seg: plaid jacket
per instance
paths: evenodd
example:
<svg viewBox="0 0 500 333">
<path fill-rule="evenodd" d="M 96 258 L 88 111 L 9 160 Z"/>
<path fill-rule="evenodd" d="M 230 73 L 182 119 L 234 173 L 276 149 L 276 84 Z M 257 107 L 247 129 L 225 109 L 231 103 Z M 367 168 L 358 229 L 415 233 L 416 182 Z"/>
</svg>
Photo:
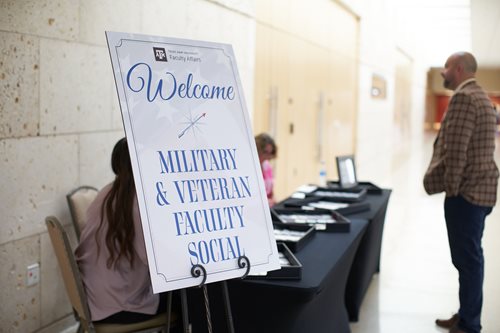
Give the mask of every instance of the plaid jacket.
<svg viewBox="0 0 500 333">
<path fill-rule="evenodd" d="M 455 196 L 460 195 L 473 204 L 492 207 L 495 205 L 499 172 L 494 160 L 496 119 L 492 104 L 485 92 L 476 82 L 468 82 L 452 96 L 445 116 L 442 122 L 440 130 L 434 143 L 434 149 L 432 159 L 424 177 L 424 188 L 428 194 L 443 192 L 448 196 Z"/>
</svg>

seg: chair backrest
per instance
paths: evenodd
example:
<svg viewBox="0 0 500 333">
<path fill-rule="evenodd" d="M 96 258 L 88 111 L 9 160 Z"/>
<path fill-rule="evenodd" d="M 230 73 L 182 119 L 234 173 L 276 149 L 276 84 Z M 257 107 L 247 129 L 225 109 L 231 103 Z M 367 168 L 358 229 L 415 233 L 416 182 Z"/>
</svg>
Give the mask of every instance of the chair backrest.
<svg viewBox="0 0 500 333">
<path fill-rule="evenodd" d="M 66 232 L 57 218 L 53 216 L 46 217 L 46 224 L 53 247 L 62 275 L 66 291 L 75 314 L 82 327 L 77 332 L 100 333 L 146 333 L 162 331 L 168 331 L 167 323 L 173 323 L 167 313 L 158 315 L 148 320 L 132 324 L 97 324 L 92 323 L 90 313 L 84 288 L 77 263 Z M 175 316 L 171 317 L 175 320 Z"/>
<path fill-rule="evenodd" d="M 81 231 L 86 222 L 86 212 L 88 208 L 97 195 L 98 191 L 95 187 L 89 186 L 81 186 L 68 193 L 66 196 L 71 215 L 77 238 L 79 241 Z"/>
<path fill-rule="evenodd" d="M 46 217 L 46 225 L 61 272 L 68 297 L 73 308 L 85 331 L 90 332 L 94 331 L 90 318 L 90 313 L 79 270 L 66 232 L 57 218 L 53 216 Z"/>
</svg>

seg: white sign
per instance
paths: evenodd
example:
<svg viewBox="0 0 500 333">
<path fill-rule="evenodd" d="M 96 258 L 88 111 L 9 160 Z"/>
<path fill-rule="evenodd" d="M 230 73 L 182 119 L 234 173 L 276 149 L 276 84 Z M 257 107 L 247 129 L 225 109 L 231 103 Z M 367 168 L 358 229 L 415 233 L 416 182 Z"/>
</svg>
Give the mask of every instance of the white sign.
<svg viewBox="0 0 500 333">
<path fill-rule="evenodd" d="M 191 275 L 191 268 L 200 265 L 206 270 L 206 283 L 241 277 L 246 271 L 238 266 L 238 258 L 245 256 L 249 259 L 252 274 L 280 268 L 279 261 L 261 170 L 232 47 L 224 44 L 112 32 L 106 32 L 127 140 L 130 152 L 153 288 L 155 293 L 201 284 L 201 277 L 196 278 Z"/>
</svg>

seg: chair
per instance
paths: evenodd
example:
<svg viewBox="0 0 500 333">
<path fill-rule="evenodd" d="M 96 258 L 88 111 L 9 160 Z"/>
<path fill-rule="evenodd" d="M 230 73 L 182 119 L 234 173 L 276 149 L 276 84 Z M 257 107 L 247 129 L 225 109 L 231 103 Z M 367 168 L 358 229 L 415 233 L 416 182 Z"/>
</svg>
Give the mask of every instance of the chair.
<svg viewBox="0 0 500 333">
<path fill-rule="evenodd" d="M 56 217 L 50 216 L 46 218 L 47 229 L 54 249 L 62 275 L 67 294 L 74 311 L 76 319 L 81 323 L 78 332 L 99 333 L 129 333 L 170 332 L 167 324 L 170 320 L 169 315 L 169 310 L 167 313 L 158 315 L 146 321 L 132 324 L 103 324 L 93 323 L 91 319 L 86 296 L 78 267 L 66 232 Z"/>
<path fill-rule="evenodd" d="M 88 208 L 97 195 L 98 191 L 95 187 L 89 186 L 81 186 L 68 193 L 66 196 L 77 238 L 79 241 L 80 237 L 81 231 L 86 222 L 86 212 Z"/>
</svg>

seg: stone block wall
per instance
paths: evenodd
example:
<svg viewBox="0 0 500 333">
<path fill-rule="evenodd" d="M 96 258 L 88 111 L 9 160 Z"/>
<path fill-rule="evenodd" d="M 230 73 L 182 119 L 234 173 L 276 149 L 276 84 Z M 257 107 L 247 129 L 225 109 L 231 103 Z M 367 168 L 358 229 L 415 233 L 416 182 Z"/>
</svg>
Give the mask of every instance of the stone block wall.
<svg viewBox="0 0 500 333">
<path fill-rule="evenodd" d="M 49 215 L 55 215 L 65 224 L 75 245 L 75 238 L 65 197 L 68 192 L 81 185 L 90 185 L 100 188 L 112 180 L 110 165 L 111 150 L 117 140 L 124 135 L 121 118 L 104 31 L 118 31 L 212 41 L 233 44 L 246 97 L 248 110 L 252 111 L 255 33 L 254 6 L 253 0 L 67 0 L 0 0 L 0 213 L 0 300 L 0 332 L 57 332 L 73 324 L 72 312 L 47 232 L 44 219 Z M 31 287 L 26 286 L 26 266 L 39 262 L 41 271 L 41 282 Z"/>
</svg>

